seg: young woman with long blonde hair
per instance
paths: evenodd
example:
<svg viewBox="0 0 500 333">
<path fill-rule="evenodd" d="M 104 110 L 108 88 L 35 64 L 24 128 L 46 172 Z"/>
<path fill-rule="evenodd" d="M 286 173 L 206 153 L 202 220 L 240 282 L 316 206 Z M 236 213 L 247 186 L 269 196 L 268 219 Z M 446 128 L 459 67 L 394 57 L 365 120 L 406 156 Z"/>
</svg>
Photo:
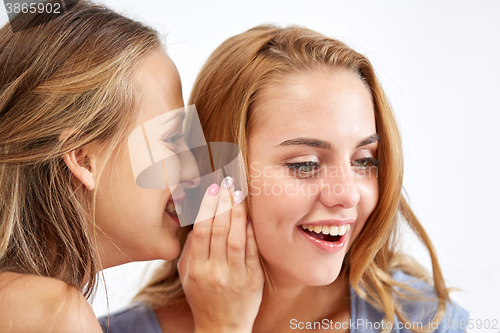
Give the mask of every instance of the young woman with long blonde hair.
<svg viewBox="0 0 500 333">
<path fill-rule="evenodd" d="M 98 271 L 130 261 L 158 259 L 173 259 L 180 254 L 180 244 L 176 237 L 180 224 L 176 213 L 172 211 L 174 189 L 180 199 L 185 191 L 199 185 L 199 171 L 191 152 L 175 155 L 178 149 L 187 150 L 182 133 L 182 115 L 166 122 L 154 143 L 171 155 L 176 167 L 166 169 L 177 181 L 175 186 L 152 189 L 137 186 L 131 164 L 132 152 L 127 143 L 132 130 L 161 115 L 184 107 L 179 76 L 176 67 L 163 50 L 157 33 L 151 28 L 87 1 L 80 2 L 59 15 L 44 13 L 21 13 L 0 30 L 0 332 L 103 332 L 86 299 L 95 289 Z M 224 250 L 227 241 L 247 244 L 238 254 L 241 261 L 229 264 L 225 257 L 204 253 L 210 259 L 226 265 L 227 273 L 249 288 L 235 291 L 230 281 L 194 312 L 198 314 L 197 331 L 245 331 L 249 329 L 229 316 L 216 321 L 210 318 L 213 311 L 224 312 L 252 323 L 258 309 L 263 281 L 251 231 L 246 225 L 244 203 L 233 208 L 228 213 L 216 216 L 214 208 L 228 203 L 228 191 L 212 184 L 200 209 L 208 221 L 231 225 L 231 232 L 222 233 L 212 242 Z M 198 232 L 198 239 L 211 241 L 211 226 Z M 200 270 L 208 279 L 213 278 L 213 264 L 209 262 Z M 252 312 L 240 306 L 242 297 L 256 304 Z M 202 286 L 191 286 L 195 294 L 203 292 Z M 253 275 L 247 272 L 247 267 L 255 267 Z M 43 6 L 61 4 L 52 0 Z"/>
<path fill-rule="evenodd" d="M 259 26 L 227 40 L 214 51 L 201 71 L 193 88 L 190 103 L 196 104 L 207 141 L 237 143 L 242 150 L 248 173 L 248 214 L 253 225 L 266 279 L 262 303 L 253 327 L 254 332 L 282 332 L 294 330 L 387 332 L 464 331 L 467 324 L 468 313 L 451 301 L 434 249 L 429 238 L 402 195 L 403 159 L 400 137 L 392 111 L 370 63 L 365 57 L 338 41 L 307 29 L 296 27 Z M 204 280 L 186 272 L 184 267 L 190 263 L 189 250 L 192 245 L 189 237 L 180 261 L 167 262 L 135 299 L 152 306 L 148 321 L 157 321 L 164 332 L 192 332 L 194 320 L 189 307 L 192 292 L 181 289 L 181 283 L 188 286 Z M 408 226 L 429 251 L 433 269 L 430 275 L 414 260 L 398 250 L 398 237 L 403 224 Z M 113 325 L 127 318 L 117 318 Z M 190 230 L 183 230 L 184 238 Z"/>
</svg>

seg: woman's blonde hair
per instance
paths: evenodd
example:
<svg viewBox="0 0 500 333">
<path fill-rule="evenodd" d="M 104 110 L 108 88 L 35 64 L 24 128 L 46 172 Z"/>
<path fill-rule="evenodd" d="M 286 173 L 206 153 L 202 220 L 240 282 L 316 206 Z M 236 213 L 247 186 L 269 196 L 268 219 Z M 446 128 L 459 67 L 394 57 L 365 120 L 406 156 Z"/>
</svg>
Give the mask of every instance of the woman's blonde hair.
<svg viewBox="0 0 500 333">
<path fill-rule="evenodd" d="M 433 267 L 433 284 L 437 294 L 438 310 L 435 319 L 441 320 L 449 297 L 437 259 L 435 251 L 427 235 L 402 195 L 403 159 L 400 136 L 391 108 L 379 83 L 373 68 L 367 58 L 338 41 L 307 29 L 298 27 L 280 28 L 273 26 L 259 26 L 227 40 L 213 52 L 196 80 L 189 103 L 196 105 L 207 142 L 232 142 L 239 145 L 248 167 L 247 155 L 248 147 L 247 138 L 255 121 L 252 105 L 259 97 L 259 92 L 272 82 L 277 82 L 287 75 L 322 68 L 332 69 L 339 68 L 347 69 L 358 76 L 371 91 L 375 113 L 376 129 L 380 139 L 377 157 L 381 161 L 378 169 L 379 185 L 379 198 L 378 203 L 345 259 L 343 268 L 348 274 L 350 284 L 359 295 L 386 314 L 386 321 L 394 322 L 394 313 L 405 323 L 407 318 L 395 296 L 418 298 L 418 292 L 392 278 L 391 272 L 398 269 L 421 279 L 430 280 L 424 269 L 409 257 L 399 253 L 396 247 L 399 230 L 398 226 L 405 221 L 429 251 Z M 136 297 L 157 307 L 168 304 L 178 304 L 183 302 L 183 295 L 176 268 L 176 262 L 172 261 L 159 268 L 149 284 Z M 184 227 L 181 239 L 185 239 L 187 231 Z"/>
<path fill-rule="evenodd" d="M 148 51 L 160 46 L 159 38 L 154 30 L 103 7 L 82 0 L 71 9 L 57 17 L 39 14 L 21 14 L 14 19 L 18 32 L 13 33 L 8 23 L 0 31 L 0 271 L 11 271 L 58 278 L 80 289 L 87 283 L 83 294 L 88 297 L 95 288 L 100 266 L 93 240 L 96 230 L 94 208 L 96 190 L 90 192 L 83 186 L 75 188 L 71 173 L 62 159 L 64 155 L 92 142 L 99 143 L 99 154 L 105 164 L 126 136 L 129 128 L 136 118 L 135 94 L 131 76 L 138 63 Z M 72 134 L 60 139 L 61 133 L 68 128 Z"/>
</svg>

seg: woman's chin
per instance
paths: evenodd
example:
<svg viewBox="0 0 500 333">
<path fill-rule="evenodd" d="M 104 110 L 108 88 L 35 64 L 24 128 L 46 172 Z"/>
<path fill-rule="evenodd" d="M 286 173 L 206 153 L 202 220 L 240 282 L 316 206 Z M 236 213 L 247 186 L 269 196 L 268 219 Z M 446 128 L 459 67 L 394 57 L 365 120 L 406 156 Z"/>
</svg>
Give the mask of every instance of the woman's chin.
<svg viewBox="0 0 500 333">
<path fill-rule="evenodd" d="M 149 248 L 149 252 L 154 257 L 146 260 L 154 260 L 158 259 L 167 260 L 172 260 L 176 258 L 180 255 L 181 249 L 180 243 L 176 236 L 169 231 L 161 233 L 159 233 L 155 239 L 150 241 Z"/>
<path fill-rule="evenodd" d="M 309 274 L 306 279 L 302 279 L 304 284 L 308 286 L 315 287 L 317 287 L 329 285 L 336 281 L 338 277 L 340 272 L 340 267 L 338 270 L 325 272 L 321 272 L 315 271 L 317 272 L 310 272 L 313 274 Z"/>
<path fill-rule="evenodd" d="M 181 249 L 180 243 L 178 239 L 176 238 L 172 238 L 174 239 L 169 239 L 168 242 L 167 247 L 163 250 L 161 255 L 158 259 L 168 260 L 172 260 L 176 258 L 180 255 Z"/>
<path fill-rule="evenodd" d="M 282 276 L 287 280 L 291 280 L 306 286 L 316 287 L 328 285 L 336 281 L 340 273 L 342 267 L 342 263 L 329 265 L 328 266 L 320 265 L 313 267 L 310 265 L 301 266 L 298 262 L 291 270 L 286 268 L 275 270 L 269 267 L 272 279 L 281 280 Z"/>
</svg>

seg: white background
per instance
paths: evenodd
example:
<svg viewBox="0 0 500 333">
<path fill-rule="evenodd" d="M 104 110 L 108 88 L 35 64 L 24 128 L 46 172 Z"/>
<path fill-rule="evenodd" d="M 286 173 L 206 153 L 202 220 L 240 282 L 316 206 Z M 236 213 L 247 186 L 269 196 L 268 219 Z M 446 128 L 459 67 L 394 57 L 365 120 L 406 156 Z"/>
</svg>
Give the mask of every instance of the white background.
<svg viewBox="0 0 500 333">
<path fill-rule="evenodd" d="M 273 2 L 269 0 L 237 1 L 213 0 L 209 1 L 107 0 L 105 4 L 123 14 L 151 25 L 166 37 L 167 50 L 179 69 L 186 101 L 198 71 L 210 53 L 227 38 L 262 23 L 298 24 L 339 39 L 367 56 L 371 61 L 393 106 L 403 139 L 405 158 L 405 186 L 413 209 L 429 234 L 436 248 L 448 285 L 464 290 L 452 294 L 452 298 L 468 310 L 474 319 L 495 319 L 500 322 L 500 222 L 497 211 L 500 199 L 500 109 L 498 100 L 500 93 L 500 2 L 488 0 L 474 1 L 389 1 L 383 0 L 331 1 L 291 1 Z M 93 303 L 96 314 L 102 315 L 126 305 L 144 280 L 143 275 L 144 263 L 133 263 L 105 271 L 109 305 L 101 287 Z M 428 256 L 409 236 L 403 246 L 429 268 Z M 8 21 L 3 6 L 0 10 L 1 23 Z M 498 332 L 498 330 L 473 329 L 469 332 Z"/>
</svg>

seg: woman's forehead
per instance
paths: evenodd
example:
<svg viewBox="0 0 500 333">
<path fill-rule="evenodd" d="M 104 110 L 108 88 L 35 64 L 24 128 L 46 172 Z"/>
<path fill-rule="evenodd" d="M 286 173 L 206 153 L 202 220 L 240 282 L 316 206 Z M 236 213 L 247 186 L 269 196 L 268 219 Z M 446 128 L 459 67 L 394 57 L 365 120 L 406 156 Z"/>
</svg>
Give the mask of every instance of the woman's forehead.
<svg viewBox="0 0 500 333">
<path fill-rule="evenodd" d="M 312 70 L 280 76 L 281 80 L 274 80 L 260 89 L 252 106 L 249 119 L 249 128 L 251 133 L 256 133 L 268 129 L 274 130 L 279 126 L 291 126 L 290 128 L 314 129 L 318 127 L 336 126 L 339 121 L 345 126 L 350 124 L 351 127 L 374 126 L 374 113 L 371 93 L 359 76 L 345 69 Z"/>
</svg>

